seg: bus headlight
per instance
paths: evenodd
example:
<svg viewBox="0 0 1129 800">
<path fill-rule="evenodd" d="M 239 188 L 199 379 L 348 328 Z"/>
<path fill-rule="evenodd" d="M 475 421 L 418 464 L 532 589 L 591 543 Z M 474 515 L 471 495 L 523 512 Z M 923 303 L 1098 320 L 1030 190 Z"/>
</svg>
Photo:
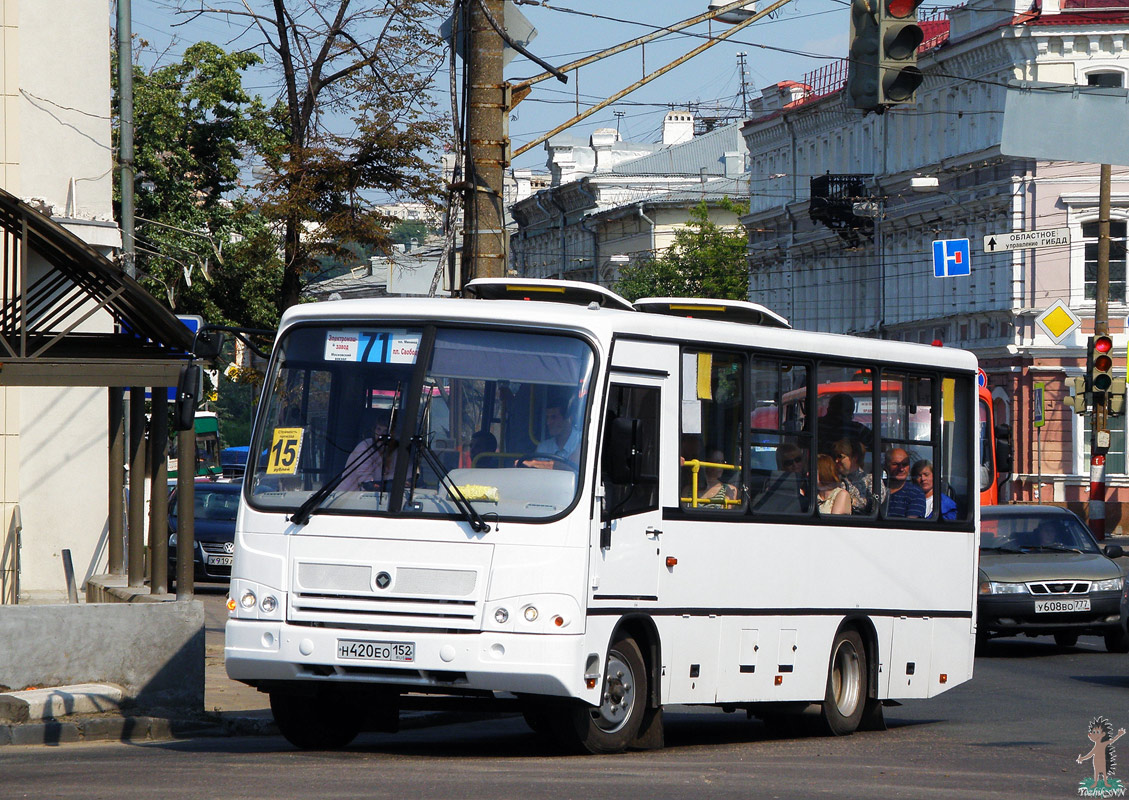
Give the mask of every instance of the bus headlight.
<svg viewBox="0 0 1129 800">
<path fill-rule="evenodd" d="M 277 607 L 277 599 L 272 595 L 266 595 L 260 602 L 260 608 L 264 613 L 271 614 Z"/>
<path fill-rule="evenodd" d="M 247 590 L 240 596 L 240 603 L 243 608 L 249 610 L 253 609 L 256 604 L 257 598 L 253 591 Z"/>
<path fill-rule="evenodd" d="M 524 610 L 523 615 L 526 621 L 531 623 L 537 620 L 539 613 L 535 606 L 529 605 Z"/>
<path fill-rule="evenodd" d="M 509 618 L 509 613 L 507 609 L 500 607 L 495 610 L 494 617 L 495 621 L 499 624 L 505 624 Z"/>
</svg>

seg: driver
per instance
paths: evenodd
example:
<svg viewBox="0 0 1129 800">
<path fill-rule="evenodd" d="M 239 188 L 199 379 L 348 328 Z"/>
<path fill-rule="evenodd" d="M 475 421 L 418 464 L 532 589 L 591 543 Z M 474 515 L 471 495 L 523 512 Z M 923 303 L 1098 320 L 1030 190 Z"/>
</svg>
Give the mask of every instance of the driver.
<svg viewBox="0 0 1129 800">
<path fill-rule="evenodd" d="M 552 455 L 554 459 L 540 459 L 532 458 L 521 461 L 522 466 L 553 469 L 555 459 L 574 465 L 578 463 L 581 435 L 579 430 L 573 425 L 573 403 L 571 399 L 549 400 L 545 408 L 544 427 L 547 435 L 538 444 L 534 451 L 535 455 Z"/>
</svg>

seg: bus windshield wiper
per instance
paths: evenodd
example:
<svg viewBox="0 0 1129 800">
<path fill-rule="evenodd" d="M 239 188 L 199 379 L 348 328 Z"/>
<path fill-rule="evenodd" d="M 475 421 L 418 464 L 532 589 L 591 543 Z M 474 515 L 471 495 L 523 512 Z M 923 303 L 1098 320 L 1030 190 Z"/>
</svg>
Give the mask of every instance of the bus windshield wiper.
<svg viewBox="0 0 1129 800">
<path fill-rule="evenodd" d="M 441 483 L 447 486 L 453 501 L 475 532 L 481 533 L 489 531 L 489 526 L 454 482 L 449 476 L 449 472 L 444 466 L 441 461 L 421 435 L 417 435 L 412 438 L 411 446 L 416 447 L 426 462 L 436 471 Z"/>
<path fill-rule="evenodd" d="M 396 446 L 390 434 L 384 434 L 378 437 L 374 437 L 370 444 L 355 461 L 346 464 L 344 468 L 330 478 L 304 501 L 288 520 L 293 523 L 299 525 L 305 525 L 321 504 L 340 484 L 344 479 L 352 474 L 363 465 L 375 451 L 383 448 L 386 453 Z"/>
</svg>

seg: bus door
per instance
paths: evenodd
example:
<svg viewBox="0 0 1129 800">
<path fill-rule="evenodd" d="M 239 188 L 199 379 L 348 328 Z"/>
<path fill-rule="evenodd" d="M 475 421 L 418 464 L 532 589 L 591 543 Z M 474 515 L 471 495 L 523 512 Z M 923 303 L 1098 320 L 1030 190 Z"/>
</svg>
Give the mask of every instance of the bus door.
<svg viewBox="0 0 1129 800">
<path fill-rule="evenodd" d="M 603 493 L 597 515 L 599 548 L 594 550 L 593 579 L 593 600 L 656 600 L 662 555 L 662 514 L 659 504 L 659 422 L 662 390 L 658 380 L 616 380 L 613 374 L 602 430 L 601 478 Z"/>
</svg>

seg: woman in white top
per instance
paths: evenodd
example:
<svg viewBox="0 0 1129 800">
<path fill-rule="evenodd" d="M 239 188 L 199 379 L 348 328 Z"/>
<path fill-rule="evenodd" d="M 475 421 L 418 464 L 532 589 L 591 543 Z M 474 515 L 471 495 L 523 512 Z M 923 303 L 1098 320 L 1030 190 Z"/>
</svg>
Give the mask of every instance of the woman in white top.
<svg viewBox="0 0 1129 800">
<path fill-rule="evenodd" d="M 818 506 L 821 514 L 851 514 L 851 500 L 849 494 L 842 484 L 833 458 L 826 454 L 820 454 L 818 458 L 817 479 Z"/>
</svg>

